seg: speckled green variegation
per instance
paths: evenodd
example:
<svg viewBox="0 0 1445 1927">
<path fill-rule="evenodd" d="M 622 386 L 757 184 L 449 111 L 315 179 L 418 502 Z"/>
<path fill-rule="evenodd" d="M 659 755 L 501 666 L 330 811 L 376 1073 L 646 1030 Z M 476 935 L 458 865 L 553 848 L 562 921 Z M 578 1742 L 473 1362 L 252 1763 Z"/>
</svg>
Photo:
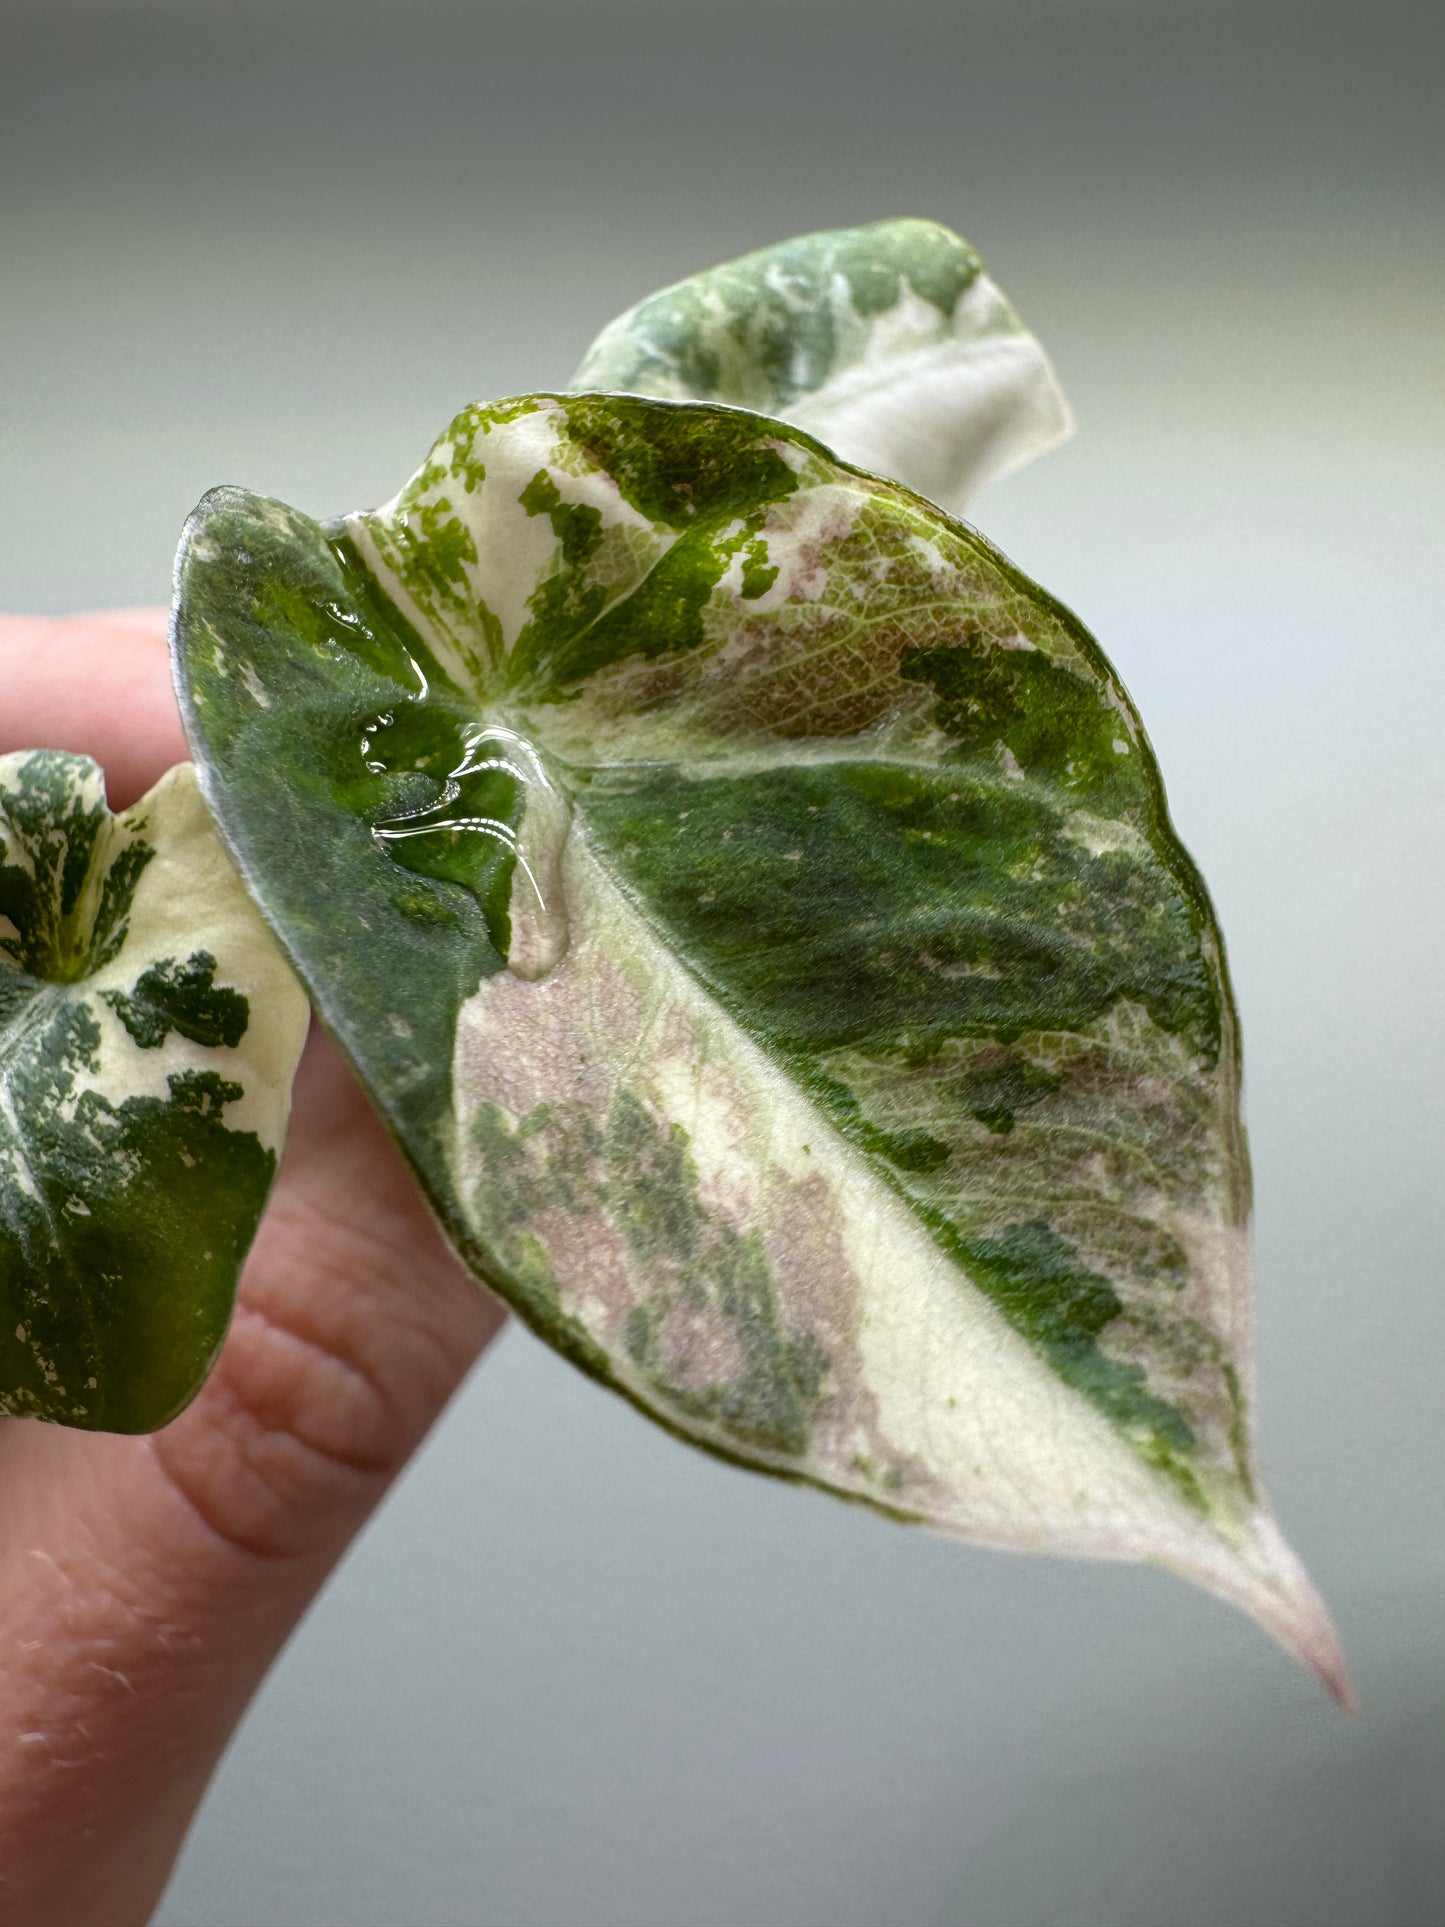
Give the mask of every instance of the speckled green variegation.
<svg viewBox="0 0 1445 1927">
<path fill-rule="evenodd" d="M 895 478 L 959 515 L 984 483 L 1047 450 L 1070 431 L 1070 414 L 1046 357 L 965 240 L 932 221 L 903 219 L 800 237 L 736 259 L 656 293 L 608 325 L 585 355 L 572 387 L 730 404 L 781 418 L 817 436 L 847 461 Z"/>
<path fill-rule="evenodd" d="M 173 769 L 138 805 L 116 817 L 106 809 L 102 771 L 87 758 L 37 750 L 0 758 L 0 1414 L 36 1417 L 86 1429 L 141 1433 L 162 1426 L 185 1405 L 203 1380 L 228 1325 L 238 1273 L 271 1186 L 308 1013 L 304 995 L 216 837 L 189 764 Z"/>
<path fill-rule="evenodd" d="M 235 489 L 208 495 L 188 527 L 179 562 L 175 638 L 183 703 L 207 793 L 245 875 L 399 1138 L 459 1251 L 551 1343 L 676 1432 L 719 1454 L 984 1543 L 1163 1561 L 1244 1604 L 1328 1672 L 1329 1622 L 1259 1502 L 1250 1465 L 1248 1195 L 1234 1010 L 1209 897 L 1169 823 L 1157 769 L 1130 700 L 1088 633 L 981 539 L 905 489 L 842 465 L 805 433 L 740 411 L 621 397 L 539 395 L 464 411 L 393 504 L 328 525 Z"/>
</svg>

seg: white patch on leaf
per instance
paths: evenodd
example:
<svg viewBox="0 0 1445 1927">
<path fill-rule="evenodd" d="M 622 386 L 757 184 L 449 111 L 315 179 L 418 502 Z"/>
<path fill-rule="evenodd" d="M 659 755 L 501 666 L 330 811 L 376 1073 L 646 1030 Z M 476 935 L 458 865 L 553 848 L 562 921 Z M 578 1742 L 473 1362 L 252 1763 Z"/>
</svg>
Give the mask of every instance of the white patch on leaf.
<svg viewBox="0 0 1445 1927">
<path fill-rule="evenodd" d="M 759 595 L 743 598 L 743 575 L 758 562 L 750 547 L 733 556 L 718 583 L 715 596 L 729 599 L 734 639 L 722 643 L 715 655 L 718 662 L 725 665 L 747 646 L 746 631 L 736 630 L 737 610 L 747 618 L 765 617 L 791 604 L 817 602 L 828 590 L 832 565 L 830 551 L 852 533 L 865 500 L 854 487 L 831 484 L 802 488 L 769 508 L 760 539 L 766 550 L 766 565 L 778 570 L 773 582 Z"/>
<path fill-rule="evenodd" d="M 988 276 L 980 275 L 960 300 L 950 321 L 928 304 L 902 305 L 877 319 L 865 353 L 816 392 L 793 403 L 785 416 L 860 467 L 896 478 L 958 515 L 986 483 L 1032 460 L 1069 434 L 1070 414 L 1045 354 Z M 930 313 L 936 320 L 932 329 L 920 329 L 919 318 Z"/>
<path fill-rule="evenodd" d="M 380 510 L 347 518 L 354 539 L 390 593 L 463 687 L 471 683 L 485 617 L 497 625 L 503 658 L 509 655 L 533 618 L 535 596 L 564 566 L 560 540 L 537 490 L 539 476 L 554 489 L 561 506 L 585 507 L 596 512 L 603 541 L 588 563 L 588 580 L 611 586 L 618 598 L 632 591 L 677 538 L 672 532 L 657 529 L 625 499 L 612 475 L 579 460 L 567 441 L 562 406 L 544 402 L 533 410 L 496 423 L 482 406 L 460 419 L 469 431 L 462 451 L 443 439 L 415 478 Z M 426 543 L 426 518 L 443 513 L 468 537 L 475 556 L 456 558 L 462 581 L 452 586 L 455 600 L 439 601 L 413 592 L 398 529 L 405 524 L 415 542 Z M 452 465 L 459 459 L 485 469 L 479 484 L 468 488 Z"/>
<path fill-rule="evenodd" d="M 189 763 L 172 769 L 139 804 L 116 821 L 121 834 L 143 818 L 155 852 L 139 876 L 129 911 L 125 942 L 109 964 L 86 980 L 82 990 L 102 1033 L 97 1069 L 77 1075 L 76 1095 L 91 1088 L 116 1107 L 129 1095 L 169 1099 L 169 1075 L 202 1067 L 242 1086 L 243 1095 L 225 1107 L 227 1129 L 254 1132 L 265 1147 L 278 1151 L 284 1139 L 291 1080 L 310 1016 L 303 991 L 241 883 L 215 832 Z M 238 991 L 250 1005 L 251 1021 L 235 1049 L 197 1046 L 173 1030 L 159 1046 L 145 1049 L 137 1045 L 100 993 L 109 990 L 126 996 L 146 969 L 163 958 L 182 962 L 198 949 L 216 956 L 215 984 Z"/>
</svg>

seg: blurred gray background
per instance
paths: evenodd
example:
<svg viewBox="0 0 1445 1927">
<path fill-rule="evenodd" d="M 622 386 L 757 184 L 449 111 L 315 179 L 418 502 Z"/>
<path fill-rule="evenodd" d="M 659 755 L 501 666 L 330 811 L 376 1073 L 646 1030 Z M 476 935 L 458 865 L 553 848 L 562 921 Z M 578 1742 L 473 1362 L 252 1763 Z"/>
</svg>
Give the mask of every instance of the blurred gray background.
<svg viewBox="0 0 1445 1927">
<path fill-rule="evenodd" d="M 0 607 L 48 612 L 165 598 L 179 523 L 206 486 L 234 480 L 327 514 L 389 497 L 458 405 L 564 381 L 598 325 L 648 289 L 735 252 L 808 228 L 919 212 L 965 231 L 1052 352 L 1080 421 L 1075 441 L 983 498 L 979 524 L 1094 627 L 1143 707 L 1182 827 L 1218 897 L 1243 1005 L 1257 1174 L 1263 1463 L 1284 1524 L 1337 1612 L 1366 1712 L 1351 1724 L 1244 1619 L 1159 1574 L 964 1551 L 692 1455 L 516 1332 L 484 1364 L 309 1620 L 228 1755 L 160 1918 L 165 1927 L 1350 1927 L 1436 1927 L 1445 1920 L 1445 1298 L 1440 1257 L 1442 814 L 1442 53 L 1435 7 L 1158 0 L 771 0 L 530 0 L 526 5 L 0 1 Z"/>
</svg>

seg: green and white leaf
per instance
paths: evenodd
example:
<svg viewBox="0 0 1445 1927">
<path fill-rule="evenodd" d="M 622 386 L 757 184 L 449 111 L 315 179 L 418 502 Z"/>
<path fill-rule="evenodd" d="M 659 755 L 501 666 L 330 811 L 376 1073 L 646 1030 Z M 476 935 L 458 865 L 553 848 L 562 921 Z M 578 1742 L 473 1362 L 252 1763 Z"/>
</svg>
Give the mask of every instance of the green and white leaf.
<svg viewBox="0 0 1445 1927">
<path fill-rule="evenodd" d="M 703 272 L 651 296 L 608 325 L 586 354 L 571 387 L 730 404 L 783 419 L 818 437 L 849 462 L 897 479 L 959 515 L 985 483 L 1046 451 L 1070 432 L 1070 413 L 1046 355 L 963 239 L 933 221 L 902 219 L 798 237 Z"/>
<path fill-rule="evenodd" d="M 1214 911 L 1169 822 L 1156 766 L 1131 702 L 1088 633 L 975 534 L 902 487 L 847 467 L 802 432 L 739 411 L 615 396 L 535 396 L 465 411 L 393 504 L 325 527 L 272 500 L 224 489 L 205 498 L 182 543 L 175 629 L 183 707 L 209 799 L 243 872 L 402 1144 L 459 1252 L 555 1346 L 674 1431 L 723 1456 L 985 1544 L 1160 1561 L 1247 1607 L 1330 1678 L 1339 1665 L 1327 1618 L 1260 1501 L 1252 1469 L 1248 1201 L 1235 1018 Z"/>
<path fill-rule="evenodd" d="M 269 1191 L 287 1120 L 291 1080 L 309 1019 L 305 996 L 218 841 L 189 764 L 172 769 L 137 806 L 112 817 L 100 768 L 88 758 L 40 750 L 0 757 L 0 1413 L 122 1433 L 155 1430 L 177 1414 L 202 1383 L 227 1328 L 239 1271 Z"/>
</svg>

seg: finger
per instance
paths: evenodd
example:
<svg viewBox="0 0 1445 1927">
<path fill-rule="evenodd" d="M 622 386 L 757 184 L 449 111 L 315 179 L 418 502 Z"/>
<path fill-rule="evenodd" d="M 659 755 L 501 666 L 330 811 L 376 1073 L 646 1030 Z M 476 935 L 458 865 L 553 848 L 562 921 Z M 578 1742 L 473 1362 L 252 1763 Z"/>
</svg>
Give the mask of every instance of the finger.
<svg viewBox="0 0 1445 1927">
<path fill-rule="evenodd" d="M 105 770 L 111 808 L 126 808 L 188 753 L 172 688 L 166 644 L 166 611 L 149 609 L 62 618 L 0 617 L 0 752 L 47 747 L 92 756 Z"/>
<path fill-rule="evenodd" d="M 39 1923 L 147 1920 L 225 1741 L 284 1639 L 502 1316 L 452 1258 L 380 1125 L 330 1040 L 314 1032 L 303 1067 L 292 1135 L 271 1210 L 247 1267 L 237 1319 L 211 1380 L 183 1417 L 152 1439 L 97 1437 L 16 1420 L 3 1439 L 4 1486 L 15 1498 L 0 1561 L 1 1629 L 20 1662 L 0 1675 L 0 1914 Z M 79 1835 L 88 1843 L 79 1859 L 65 1845 Z"/>
<path fill-rule="evenodd" d="M 74 622 L 127 630 L 147 637 L 164 645 L 168 642 L 170 611 L 168 605 L 144 605 L 125 608 L 108 608 L 78 612 L 64 619 Z"/>
<path fill-rule="evenodd" d="M 295 1087 L 291 1132 L 280 1178 L 244 1273 L 235 1320 L 212 1377 L 188 1412 L 149 1443 L 168 1479 L 219 1535 L 268 1559 L 298 1553 L 360 1515 L 411 1454 L 501 1320 L 501 1310 L 454 1258 L 384 1128 L 332 1040 L 314 1024 Z"/>
</svg>

